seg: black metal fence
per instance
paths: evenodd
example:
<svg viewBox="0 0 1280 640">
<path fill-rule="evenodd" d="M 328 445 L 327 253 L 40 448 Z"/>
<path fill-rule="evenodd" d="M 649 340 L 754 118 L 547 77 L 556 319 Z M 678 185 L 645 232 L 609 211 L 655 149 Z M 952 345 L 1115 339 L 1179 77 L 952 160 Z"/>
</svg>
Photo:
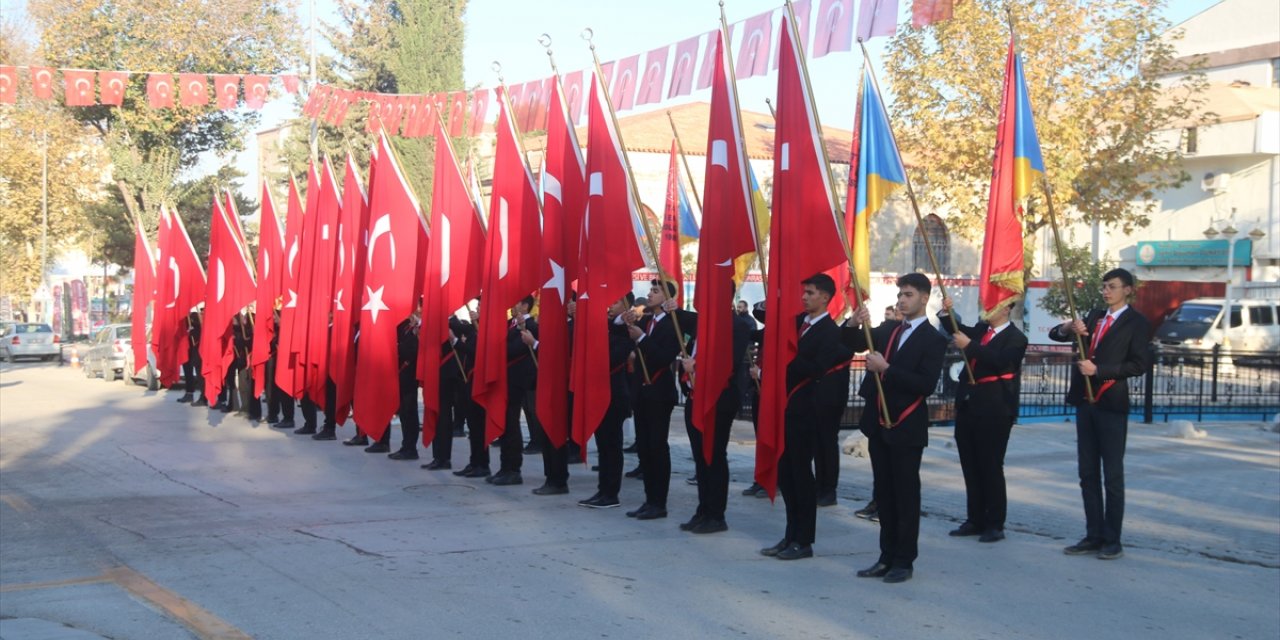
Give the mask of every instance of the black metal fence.
<svg viewBox="0 0 1280 640">
<path fill-rule="evenodd" d="M 1129 380 L 1131 414 L 1146 423 L 1176 419 L 1265 419 L 1280 412 L 1280 351 L 1261 352 L 1223 349 L 1219 347 L 1203 350 L 1181 349 L 1152 346 L 1149 370 L 1143 375 Z M 1066 351 L 1027 351 L 1020 380 L 1020 417 L 1026 419 L 1073 415 L 1075 410 L 1064 402 L 1075 357 Z M 939 425 L 952 424 L 955 416 L 955 392 L 965 367 L 959 353 L 951 348 L 946 355 L 943 373 L 934 394 L 926 400 L 931 421 Z M 866 373 L 864 360 L 860 357 L 853 360 L 849 404 L 842 421 L 842 429 L 856 428 L 866 402 L 856 393 Z M 750 398 L 745 401 L 741 417 L 748 420 L 752 414 Z"/>
</svg>

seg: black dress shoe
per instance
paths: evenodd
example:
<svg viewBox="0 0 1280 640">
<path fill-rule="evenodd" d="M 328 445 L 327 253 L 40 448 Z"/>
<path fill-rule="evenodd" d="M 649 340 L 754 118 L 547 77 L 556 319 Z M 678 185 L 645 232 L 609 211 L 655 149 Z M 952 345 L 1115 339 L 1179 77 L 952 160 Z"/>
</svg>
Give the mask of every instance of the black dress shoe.
<svg viewBox="0 0 1280 640">
<path fill-rule="evenodd" d="M 202 397 L 193 401 L 192 401 L 191 405 L 197 407 L 204 407 L 208 406 L 208 402 L 206 398 Z"/>
<path fill-rule="evenodd" d="M 192 402 L 193 398 L 193 394 L 187 393 L 182 396 L 175 401 L 181 403 L 188 403 Z"/>
<path fill-rule="evenodd" d="M 727 524 L 724 519 L 711 518 L 707 518 L 692 528 L 690 532 L 696 534 L 711 534 L 721 532 L 728 530 Z"/>
<path fill-rule="evenodd" d="M 697 486 L 699 481 L 697 474 L 686 478 L 686 484 L 693 486 Z"/>
<path fill-rule="evenodd" d="M 375 442 L 363 450 L 367 453 L 385 453 L 389 452 L 389 445 L 379 442 Z"/>
<path fill-rule="evenodd" d="M 1095 554 L 1102 549 L 1102 544 L 1100 541 L 1088 538 L 1084 538 L 1077 543 L 1063 549 L 1065 555 L 1088 555 Z"/>
<path fill-rule="evenodd" d="M 1121 544 L 1117 542 L 1115 543 L 1103 544 L 1101 549 L 1097 552 L 1097 558 L 1103 560 L 1114 560 L 1123 557 L 1123 549 Z"/>
<path fill-rule="evenodd" d="M 883 577 L 883 582 L 891 584 L 904 582 L 910 580 L 913 575 L 913 568 L 894 567 Z"/>
<path fill-rule="evenodd" d="M 267 416 L 265 420 L 266 424 L 271 424 L 273 425 L 279 422 L 279 418 L 276 416 Z"/>
<path fill-rule="evenodd" d="M 882 562 L 878 562 L 871 566 L 863 570 L 859 570 L 856 574 L 858 578 L 882 578 L 890 572 L 891 568 L 886 564 Z"/>
<path fill-rule="evenodd" d="M 469 463 L 461 469 L 457 471 L 452 472 L 453 476 L 464 477 L 477 467 Z"/>
<path fill-rule="evenodd" d="M 743 489 L 742 495 L 747 496 L 755 496 L 760 493 L 764 493 L 764 488 L 757 483 L 753 482 L 751 486 L 744 490 Z"/>
<path fill-rule="evenodd" d="M 646 502 L 636 509 L 626 512 L 625 516 L 633 518 L 637 517 L 640 513 L 649 508 L 650 504 Z"/>
<path fill-rule="evenodd" d="M 316 428 L 314 424 L 304 424 L 304 426 L 294 430 L 293 433 L 296 435 L 313 435 L 317 433 Z"/>
<path fill-rule="evenodd" d="M 764 548 L 760 550 L 760 554 L 769 557 L 775 557 L 783 550 L 787 548 L 792 544 L 788 539 L 782 539 L 773 546 Z"/>
<path fill-rule="evenodd" d="M 233 412 L 232 404 L 228 403 L 221 406 L 220 411 L 225 414 Z"/>
<path fill-rule="evenodd" d="M 579 505 L 587 508 L 598 509 L 602 509 L 615 508 L 620 506 L 620 502 L 616 496 L 603 496 L 598 494 L 585 500 L 579 501 Z"/>
<path fill-rule="evenodd" d="M 679 529 L 683 531 L 690 531 L 704 520 L 704 516 L 700 514 L 696 514 L 687 521 L 679 525 Z"/>
<path fill-rule="evenodd" d="M 979 538 L 979 542 L 984 543 L 994 543 L 1005 539 L 1005 535 L 1002 529 L 990 529 L 983 532 Z"/>
<path fill-rule="evenodd" d="M 541 445 L 531 443 L 523 448 L 522 452 L 526 455 L 530 455 L 541 454 L 543 449 Z"/>
<path fill-rule="evenodd" d="M 331 428 L 324 428 L 312 436 L 312 440 L 323 441 L 337 440 L 335 430 Z"/>
<path fill-rule="evenodd" d="M 432 461 L 420 467 L 427 470 L 447 470 L 451 469 L 451 463 L 448 461 L 442 461 L 438 459 L 433 459 Z"/>
<path fill-rule="evenodd" d="M 637 453 L 637 445 L 634 441 L 631 445 L 624 447 L 623 452 L 626 453 Z"/>
<path fill-rule="evenodd" d="M 388 458 L 394 460 L 418 460 L 419 458 L 417 451 L 412 451 L 398 450 L 400 451 L 393 452 L 388 455 Z"/>
<path fill-rule="evenodd" d="M 520 472 L 513 471 L 502 474 L 493 477 L 492 484 L 496 486 L 504 486 L 519 485 L 523 484 L 522 476 Z"/>
<path fill-rule="evenodd" d="M 835 506 L 837 503 L 837 496 L 835 492 L 829 492 L 818 495 L 816 501 L 816 506 L 821 507 Z"/>
<path fill-rule="evenodd" d="M 532 494 L 541 496 L 556 495 L 561 495 L 569 493 L 568 485 L 554 485 L 546 482 L 545 484 L 532 490 Z"/>
<path fill-rule="evenodd" d="M 813 551 L 811 545 L 804 545 L 797 543 L 793 543 L 777 553 L 776 558 L 780 560 L 791 560 L 809 558 L 813 557 Z"/>
<path fill-rule="evenodd" d="M 283 420 L 276 423 L 272 427 L 279 429 L 294 429 L 296 426 L 293 420 Z"/>
<path fill-rule="evenodd" d="M 641 467 L 637 467 L 625 473 L 625 477 L 629 478 L 642 479 L 643 477 L 643 471 Z"/>
<path fill-rule="evenodd" d="M 343 441 L 342 445 L 351 446 L 368 446 L 369 442 L 367 436 L 357 434 L 351 438 Z"/>
<path fill-rule="evenodd" d="M 664 518 L 668 517 L 668 512 L 666 508 L 654 506 L 650 505 L 635 516 L 636 520 L 650 520 Z"/>
<path fill-rule="evenodd" d="M 955 529 L 950 531 L 948 535 L 954 537 L 966 537 L 979 535 L 983 533 L 983 529 L 977 525 L 969 521 L 965 521 Z"/>
<path fill-rule="evenodd" d="M 859 518 L 866 519 L 874 521 L 878 521 L 878 508 L 874 499 L 863 508 L 855 511 L 854 515 Z"/>
<path fill-rule="evenodd" d="M 472 467 L 471 469 L 462 475 L 462 477 L 469 478 L 487 478 L 491 477 L 490 469 L 487 467 Z"/>
</svg>

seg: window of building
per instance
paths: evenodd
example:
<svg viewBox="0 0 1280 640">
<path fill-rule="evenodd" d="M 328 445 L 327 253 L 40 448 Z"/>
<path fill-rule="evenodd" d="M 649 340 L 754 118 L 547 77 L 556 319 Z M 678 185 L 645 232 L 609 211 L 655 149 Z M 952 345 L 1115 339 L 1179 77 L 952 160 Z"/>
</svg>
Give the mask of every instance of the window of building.
<svg viewBox="0 0 1280 640">
<path fill-rule="evenodd" d="M 1280 58 L 1273 58 L 1271 61 L 1271 87 L 1280 87 Z"/>
<path fill-rule="evenodd" d="M 1185 128 L 1185 153 L 1196 153 L 1198 149 L 1198 143 L 1197 128 L 1193 127 Z"/>
<path fill-rule="evenodd" d="M 938 269 L 943 273 L 951 273 L 949 236 L 946 226 L 937 215 L 931 214 L 924 218 L 923 227 L 917 227 L 913 240 L 913 270 L 930 273 L 934 270 L 930 262 L 925 237 L 921 232 L 922 230 L 927 234 L 928 242 L 938 262 Z"/>
</svg>

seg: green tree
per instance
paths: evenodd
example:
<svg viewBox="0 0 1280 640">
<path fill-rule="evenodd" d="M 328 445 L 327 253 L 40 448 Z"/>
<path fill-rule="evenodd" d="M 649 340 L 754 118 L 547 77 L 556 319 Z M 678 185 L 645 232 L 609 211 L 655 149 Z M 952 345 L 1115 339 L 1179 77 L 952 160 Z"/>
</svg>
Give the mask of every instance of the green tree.
<svg viewBox="0 0 1280 640">
<path fill-rule="evenodd" d="M 1193 64 L 1176 59 L 1159 0 L 975 0 L 955 5 L 955 19 L 922 29 L 902 27 L 891 42 L 885 70 L 894 94 L 892 111 L 902 151 L 917 160 L 911 174 L 919 195 L 929 206 L 952 211 L 947 224 L 969 239 L 983 231 L 1011 18 L 1016 30 L 1047 173 L 1060 219 L 1065 223 L 1096 223 L 1129 231 L 1146 226 L 1157 205 L 1151 198 L 1155 192 L 1181 185 L 1190 178 L 1181 168 L 1178 150 L 1154 144 L 1155 133 L 1198 114 L 1206 81 Z M 1043 198 L 1038 188 L 1029 204 L 1023 227 L 1028 237 L 1049 222 Z M 1190 74 L 1185 81 L 1160 85 L 1159 76 L 1181 72 Z"/>
<path fill-rule="evenodd" d="M 1065 245 L 1059 266 L 1072 276 L 1074 302 L 1080 318 L 1091 309 L 1105 308 L 1107 305 L 1101 293 L 1104 274 L 1118 265 L 1114 262 L 1105 258 L 1094 260 L 1090 246 Z M 1057 317 L 1072 317 L 1065 292 L 1063 279 L 1059 278 L 1052 283 L 1039 303 L 1041 308 Z"/>
</svg>

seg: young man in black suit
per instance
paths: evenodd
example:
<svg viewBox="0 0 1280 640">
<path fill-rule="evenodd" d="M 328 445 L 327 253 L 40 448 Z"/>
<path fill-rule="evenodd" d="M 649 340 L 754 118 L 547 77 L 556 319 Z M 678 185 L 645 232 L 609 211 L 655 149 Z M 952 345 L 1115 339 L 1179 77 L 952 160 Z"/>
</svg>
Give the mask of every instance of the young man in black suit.
<svg viewBox="0 0 1280 640">
<path fill-rule="evenodd" d="M 859 328 L 870 323 L 870 312 L 863 303 L 855 314 L 857 327 L 847 327 L 843 334 L 855 351 L 873 350 L 866 357 L 867 372 L 859 392 L 867 401 L 861 417 L 860 429 L 868 439 L 880 525 L 880 556 L 875 564 L 857 573 L 858 577 L 881 578 L 888 583 L 904 582 L 912 577 L 914 561 L 917 557 L 921 498 L 919 471 L 924 447 L 928 444 L 929 415 L 925 399 L 934 392 L 941 372 L 947 343 L 945 338 L 928 324 L 926 309 L 931 290 L 930 280 L 921 273 L 909 273 L 898 278 L 897 310 L 902 314 L 902 321 L 886 321 L 871 332 L 873 344 L 867 345 L 866 332 Z M 879 373 L 891 423 L 884 423 L 881 413 L 879 391 L 872 377 Z"/>
<path fill-rule="evenodd" d="M 621 504 L 618 498 L 623 474 L 623 422 L 630 411 L 632 386 L 626 368 L 628 359 L 634 347 L 623 316 L 635 301 L 634 295 L 629 291 L 625 296 L 610 306 L 607 311 L 610 378 L 610 401 L 608 408 L 595 433 L 598 461 L 598 491 L 589 498 L 579 501 L 579 505 L 587 508 L 600 509 L 615 508 Z"/>
<path fill-rule="evenodd" d="M 537 321 L 530 315 L 534 302 L 533 296 L 527 296 L 513 307 L 506 340 L 507 376 L 507 401 L 504 432 L 500 439 L 500 468 L 498 473 L 486 479 L 489 483 L 500 486 L 518 485 L 523 484 L 521 471 L 523 462 L 523 436 L 520 423 L 520 415 L 525 406 L 525 395 L 532 395 L 536 387 L 537 367 L 531 347 L 524 342 L 523 332 L 528 331 L 536 339 L 538 332 Z M 531 412 L 526 412 L 531 434 L 535 431 L 536 419 Z"/>
<path fill-rule="evenodd" d="M 1134 276 L 1125 269 L 1114 269 L 1103 275 L 1102 295 L 1108 307 L 1091 311 L 1084 319 L 1066 322 L 1049 330 L 1050 339 L 1061 342 L 1072 342 L 1077 335 L 1083 337 L 1087 352 L 1073 373 L 1066 401 L 1077 408 L 1077 444 L 1079 476 L 1086 519 L 1086 536 L 1079 542 L 1063 549 L 1067 555 L 1095 555 L 1102 560 L 1118 559 L 1124 554 L 1120 540 L 1124 508 L 1124 483 L 1123 460 L 1126 445 L 1129 402 L 1128 378 L 1139 376 L 1147 371 L 1150 330 L 1148 320 L 1128 304 L 1134 292 Z M 1085 375 L 1092 382 L 1092 403 L 1085 392 Z"/>
<path fill-rule="evenodd" d="M 949 535 L 958 537 L 979 536 L 979 542 L 993 543 L 1004 539 L 1004 526 L 1007 509 L 1007 498 L 1003 464 L 1012 427 L 1018 415 L 1019 376 L 1028 341 L 1025 335 L 1009 321 L 1010 311 L 1020 298 L 1002 302 L 990 313 L 987 319 L 971 327 L 957 323 L 960 332 L 954 334 L 953 340 L 970 364 L 974 381 L 970 382 L 968 373 L 961 373 L 956 392 L 956 421 L 954 433 L 966 489 L 967 505 L 966 520 Z M 952 313 L 953 301 L 949 298 L 943 298 L 944 312 L 938 314 L 943 330 L 953 329 L 946 317 Z"/>
<path fill-rule="evenodd" d="M 840 329 L 827 312 L 827 307 L 836 290 L 834 279 L 820 272 L 803 281 L 802 301 L 805 311 L 795 318 L 798 342 L 796 355 L 786 367 L 786 387 L 788 391 L 784 422 L 784 447 L 778 466 L 778 486 L 785 502 L 787 523 L 783 539 L 773 546 L 760 550 L 763 555 L 789 560 L 813 557 L 812 544 L 815 540 L 817 499 L 814 461 L 824 417 L 837 410 L 842 410 L 847 403 L 849 383 L 849 362 L 853 352 L 842 342 Z"/>
</svg>

